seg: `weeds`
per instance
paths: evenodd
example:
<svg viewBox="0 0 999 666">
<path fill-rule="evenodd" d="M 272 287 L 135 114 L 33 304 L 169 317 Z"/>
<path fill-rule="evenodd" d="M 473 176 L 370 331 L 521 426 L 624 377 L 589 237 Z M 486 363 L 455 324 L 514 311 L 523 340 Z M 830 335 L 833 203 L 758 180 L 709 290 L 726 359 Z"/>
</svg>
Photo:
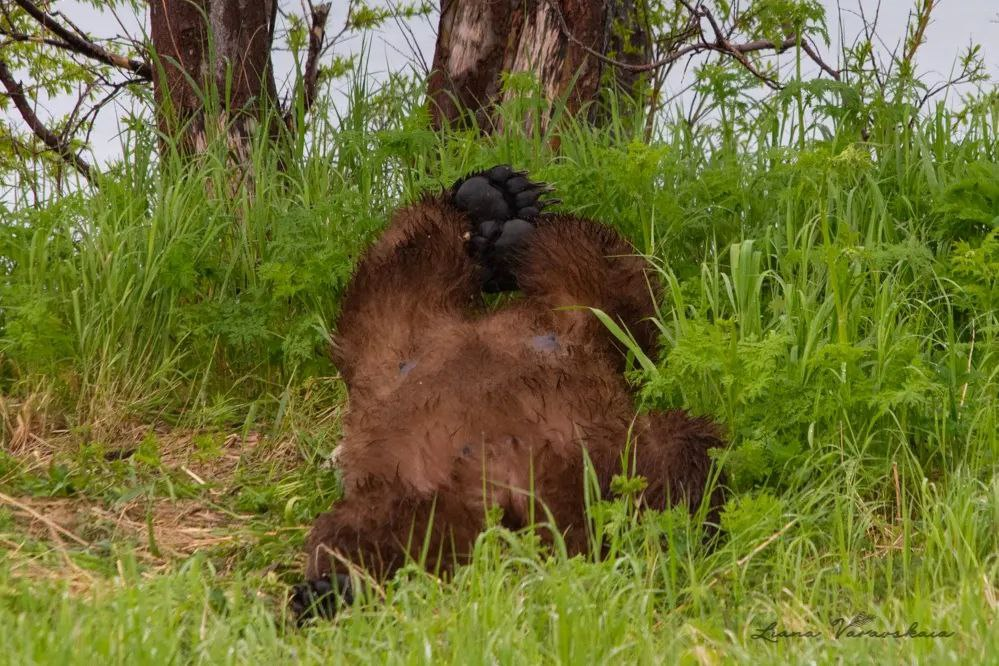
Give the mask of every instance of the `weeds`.
<svg viewBox="0 0 999 666">
<path fill-rule="evenodd" d="M 358 75 L 347 111 L 286 150 L 255 143 L 252 177 L 234 190 L 223 146 L 193 164 L 154 156 L 154 136 L 133 128 L 123 159 L 94 189 L 15 211 L 0 229 L 0 543 L 0 659 L 13 663 L 206 663 L 367 661 L 565 663 L 949 661 L 981 664 L 996 651 L 999 397 L 996 98 L 986 93 L 957 110 L 920 111 L 904 88 L 873 94 L 860 83 L 799 84 L 763 101 L 717 99 L 719 121 L 708 126 L 638 118 L 623 103 L 600 129 L 558 113 L 544 136 L 518 122 L 543 110 L 530 94 L 510 102 L 503 131 L 485 138 L 474 130 L 429 133 L 417 83 L 396 76 L 378 90 Z M 703 548 L 699 524 L 680 511 L 634 516 L 638 480 L 621 478 L 615 497 L 592 500 L 591 520 L 608 556 L 567 559 L 530 536 L 493 527 L 480 538 L 472 563 L 444 582 L 414 566 L 332 623 L 297 632 L 284 625 L 283 597 L 300 570 L 299 549 L 308 520 L 335 501 L 340 489 L 326 462 L 336 443 L 343 389 L 326 357 L 327 331 L 353 263 L 399 202 L 497 161 L 513 163 L 556 185 L 566 209 L 615 224 L 657 265 L 666 288 L 660 306 L 661 362 L 636 354 L 632 375 L 645 408 L 681 406 L 723 422 L 733 444 L 720 460 L 735 491 L 721 518 L 723 538 L 713 550 Z M 864 616 L 877 631 L 953 631 L 936 639 L 837 639 L 836 627 Z M 763 630 L 774 622 L 781 631 L 819 635 L 769 641 Z M 176 506 L 202 518 L 177 518 Z"/>
</svg>

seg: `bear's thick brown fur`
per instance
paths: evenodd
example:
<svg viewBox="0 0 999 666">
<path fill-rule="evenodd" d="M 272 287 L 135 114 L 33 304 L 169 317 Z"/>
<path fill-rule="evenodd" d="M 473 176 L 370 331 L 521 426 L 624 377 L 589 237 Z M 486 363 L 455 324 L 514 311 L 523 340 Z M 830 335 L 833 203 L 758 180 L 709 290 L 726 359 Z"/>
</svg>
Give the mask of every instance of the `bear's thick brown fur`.
<svg viewBox="0 0 999 666">
<path fill-rule="evenodd" d="M 491 507 L 502 508 L 502 524 L 518 529 L 551 513 L 571 554 L 588 547 L 584 519 L 584 448 L 592 464 L 601 490 L 607 496 L 612 477 L 624 470 L 647 478 L 643 505 L 660 510 L 682 501 L 695 510 L 710 479 L 708 449 L 723 445 L 715 425 L 677 410 L 636 415 L 632 393 L 622 374 L 624 355 L 604 325 L 588 310 L 566 306 L 594 306 L 625 325 L 649 356 L 655 358 L 654 274 L 630 245 L 606 225 L 567 215 L 539 215 L 531 221 L 535 227 L 511 266 L 524 297 L 489 313 L 482 308 L 482 266 L 466 248 L 474 219 L 456 206 L 451 192 L 397 210 L 384 236 L 363 256 L 345 296 L 334 340 L 334 359 L 348 385 L 349 405 L 337 459 L 342 470 L 345 496 L 331 511 L 318 517 L 307 540 L 307 581 L 323 580 L 359 565 L 379 580 L 390 575 L 409 558 L 427 552 L 426 566 L 447 570 L 467 557 Z M 708 499 L 713 514 L 722 501 L 720 488 Z"/>
</svg>

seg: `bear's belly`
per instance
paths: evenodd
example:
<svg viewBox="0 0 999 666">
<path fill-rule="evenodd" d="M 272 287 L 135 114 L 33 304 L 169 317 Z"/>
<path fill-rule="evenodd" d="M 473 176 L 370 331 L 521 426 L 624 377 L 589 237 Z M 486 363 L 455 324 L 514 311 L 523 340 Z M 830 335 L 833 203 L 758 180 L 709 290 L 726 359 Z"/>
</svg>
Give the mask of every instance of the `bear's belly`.
<svg viewBox="0 0 999 666">
<path fill-rule="evenodd" d="M 549 461 L 582 460 L 584 446 L 590 451 L 623 446 L 634 411 L 624 380 L 590 355 L 575 356 L 561 349 L 555 335 L 528 336 L 523 343 L 534 352 L 515 356 L 487 345 L 455 345 L 453 354 L 402 360 L 399 365 L 400 382 L 392 392 L 371 403 L 352 404 L 344 423 L 344 434 L 337 457 L 348 486 L 375 480 L 401 484 L 423 495 L 471 484 L 481 492 L 483 474 L 491 484 L 528 488 L 531 474 Z"/>
</svg>

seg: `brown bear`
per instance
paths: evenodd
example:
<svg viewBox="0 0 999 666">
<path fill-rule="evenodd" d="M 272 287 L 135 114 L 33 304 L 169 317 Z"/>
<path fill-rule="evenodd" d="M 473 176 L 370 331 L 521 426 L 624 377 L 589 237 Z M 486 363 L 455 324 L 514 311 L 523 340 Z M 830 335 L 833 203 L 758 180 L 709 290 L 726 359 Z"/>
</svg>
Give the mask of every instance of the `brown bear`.
<svg viewBox="0 0 999 666">
<path fill-rule="evenodd" d="M 451 189 L 395 211 L 388 230 L 362 258 L 347 289 L 334 336 L 333 357 L 348 387 L 349 405 L 336 458 L 343 474 L 344 499 L 316 520 L 307 541 L 306 583 L 293 590 L 292 607 L 296 613 L 333 614 L 340 597 L 350 600 L 348 571 L 356 565 L 378 580 L 387 578 L 411 557 L 444 572 L 467 558 L 491 508 L 500 508 L 502 525 L 517 530 L 551 515 L 571 554 L 586 550 L 584 460 L 588 457 L 601 492 L 607 495 L 613 475 L 625 472 L 647 479 L 642 506 L 662 510 L 682 501 L 696 511 L 711 477 L 708 449 L 723 445 L 717 426 L 679 411 L 636 413 L 632 392 L 622 373 L 626 359 L 611 333 L 588 308 L 598 308 L 627 328 L 647 355 L 655 357 L 657 330 L 653 321 L 658 280 L 632 247 L 608 226 L 569 215 L 542 213 L 549 188 L 504 165 L 460 179 Z M 486 310 L 481 293 L 521 289 L 522 297 L 491 311 Z M 707 500 L 713 517 L 724 498 L 718 485 Z"/>
</svg>

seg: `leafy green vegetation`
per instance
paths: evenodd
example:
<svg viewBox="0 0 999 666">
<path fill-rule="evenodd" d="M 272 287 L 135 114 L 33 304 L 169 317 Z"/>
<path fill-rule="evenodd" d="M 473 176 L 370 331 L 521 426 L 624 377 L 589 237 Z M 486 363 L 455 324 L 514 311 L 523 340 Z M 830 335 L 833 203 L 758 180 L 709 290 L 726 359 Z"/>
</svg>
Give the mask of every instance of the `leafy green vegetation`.
<svg viewBox="0 0 999 666">
<path fill-rule="evenodd" d="M 245 177 L 235 179 L 222 141 L 193 164 L 155 158 L 155 138 L 139 126 L 127 135 L 126 158 L 90 189 L 15 208 L 0 229 L 0 627 L 0 662 L 24 663 L 487 662 L 519 663 L 932 662 L 983 663 L 999 651 L 999 479 L 996 475 L 999 422 L 999 99 L 987 90 L 960 108 L 919 111 L 913 80 L 874 93 L 861 81 L 790 86 L 760 101 L 718 93 L 716 122 L 695 126 L 660 118 L 649 140 L 645 119 L 622 104 L 602 129 L 563 116 L 544 136 L 522 129 L 541 101 L 528 96 L 510 102 L 503 131 L 485 138 L 475 131 L 429 132 L 418 82 L 396 76 L 376 90 L 357 76 L 348 113 L 314 128 L 308 140 L 290 148 L 259 142 Z M 344 391 L 325 353 L 327 331 L 353 263 L 397 204 L 469 171 L 502 161 L 557 185 L 564 208 L 614 224 L 659 266 L 665 287 L 661 305 L 661 362 L 635 364 L 630 374 L 646 407 L 682 406 L 722 422 L 733 443 L 719 458 L 733 488 L 716 548 L 703 548 L 699 527 L 680 511 L 635 517 L 631 500 L 642 484 L 621 478 L 615 496 L 593 501 L 591 519 L 609 546 L 603 557 L 570 558 L 496 526 L 482 537 L 472 563 L 445 582 L 412 566 L 331 623 L 299 629 L 286 623 L 283 599 L 301 571 L 301 542 L 311 517 L 333 504 L 340 490 L 328 460 L 336 444 Z M 913 623 L 936 638 L 850 637 L 848 631 L 906 632 Z"/>
</svg>

